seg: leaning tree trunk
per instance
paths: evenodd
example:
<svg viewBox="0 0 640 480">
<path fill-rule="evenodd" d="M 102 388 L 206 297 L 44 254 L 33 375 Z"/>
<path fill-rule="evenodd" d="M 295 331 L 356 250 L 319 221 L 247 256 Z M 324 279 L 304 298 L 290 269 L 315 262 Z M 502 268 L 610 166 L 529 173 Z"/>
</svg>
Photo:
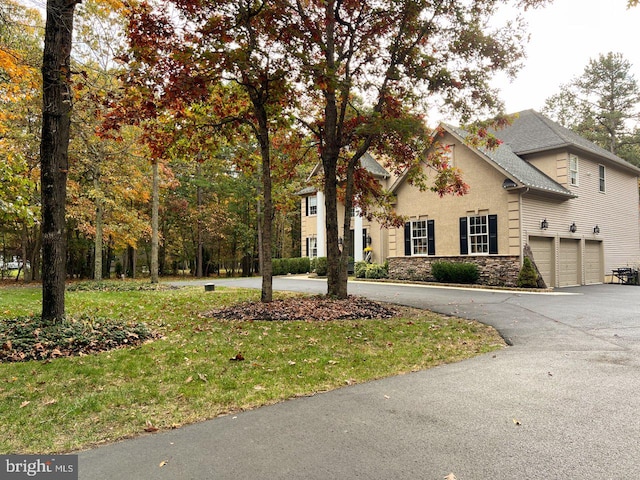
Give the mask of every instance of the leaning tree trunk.
<svg viewBox="0 0 640 480">
<path fill-rule="evenodd" d="M 72 106 L 72 96 L 70 63 L 74 10 L 77 2 L 73 0 L 48 0 L 42 67 L 43 81 L 43 115 L 40 154 L 41 165 L 42 229 L 42 253 L 43 257 L 42 278 L 42 319 L 48 321 L 54 321 L 63 318 L 65 313 L 65 290 L 67 246 L 65 220 L 66 187 L 68 167 L 68 149 L 70 133 L 70 118 Z"/>
</svg>

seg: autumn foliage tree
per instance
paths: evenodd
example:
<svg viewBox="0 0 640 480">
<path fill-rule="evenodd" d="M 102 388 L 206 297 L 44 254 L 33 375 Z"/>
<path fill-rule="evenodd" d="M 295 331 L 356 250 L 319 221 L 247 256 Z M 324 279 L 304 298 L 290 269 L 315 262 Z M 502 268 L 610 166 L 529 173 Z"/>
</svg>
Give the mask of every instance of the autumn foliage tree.
<svg viewBox="0 0 640 480">
<path fill-rule="evenodd" d="M 169 2 L 144 2 L 138 5 L 132 5 L 129 20 L 129 38 L 131 46 L 129 83 L 136 85 L 146 98 L 146 105 L 154 104 L 153 108 L 143 110 L 143 114 L 157 115 L 157 108 L 168 109 L 178 116 L 190 102 L 209 100 L 212 90 L 219 84 L 229 83 L 237 85 L 235 98 L 216 102 L 217 110 L 207 123 L 211 127 L 246 126 L 252 131 L 260 153 L 262 182 L 261 227 L 260 231 L 261 245 L 262 301 L 270 301 L 272 297 L 271 265 L 273 204 L 272 195 L 272 158 L 271 137 L 275 128 L 288 121 L 283 112 L 288 103 L 287 75 L 289 71 L 285 46 L 280 40 L 281 32 L 286 29 L 287 21 L 279 2 L 256 2 L 252 0 L 193 1 L 189 0 L 170 0 Z M 167 3 L 176 8 L 169 11 L 165 8 Z"/>
<path fill-rule="evenodd" d="M 8 243 L 13 255 L 19 251 L 24 262 L 24 280 L 30 280 L 35 272 L 37 278 L 39 265 L 39 180 L 38 139 L 40 131 L 41 91 L 41 76 L 39 70 L 41 62 L 42 21 L 37 11 L 27 9 L 11 0 L 0 5 L 0 230 L 3 236 L 3 251 L 0 255 L 10 256 L 5 247 Z"/>
<path fill-rule="evenodd" d="M 429 136 L 421 118 L 429 98 L 437 98 L 464 121 L 501 109 L 496 92 L 489 87 L 489 80 L 495 72 L 502 71 L 513 74 L 524 54 L 524 26 L 520 18 L 496 28 L 489 28 L 488 21 L 500 6 L 513 4 L 524 9 L 548 3 L 544 0 L 474 0 L 462 2 L 416 0 L 394 1 L 311 0 L 304 2 L 287 2 L 287 16 L 295 27 L 287 30 L 283 39 L 288 45 L 287 51 L 297 62 L 297 83 L 307 102 L 306 114 L 301 120 L 316 137 L 323 169 L 327 227 L 328 294 L 340 298 L 347 296 L 347 265 L 348 245 L 340 252 L 337 206 L 340 187 L 344 187 L 345 214 L 357 198 L 356 179 L 366 177 L 358 161 L 370 148 L 385 153 L 390 167 L 397 171 L 410 170 L 414 179 L 418 181 L 424 152 L 438 136 Z M 438 161 L 438 155 L 425 159 L 443 175 L 436 183 L 439 192 L 464 193 L 464 185 L 446 162 Z M 349 239 L 349 214 L 345 215 L 342 238 Z M 362 104 L 355 103 L 356 96 L 362 99 Z"/>
</svg>

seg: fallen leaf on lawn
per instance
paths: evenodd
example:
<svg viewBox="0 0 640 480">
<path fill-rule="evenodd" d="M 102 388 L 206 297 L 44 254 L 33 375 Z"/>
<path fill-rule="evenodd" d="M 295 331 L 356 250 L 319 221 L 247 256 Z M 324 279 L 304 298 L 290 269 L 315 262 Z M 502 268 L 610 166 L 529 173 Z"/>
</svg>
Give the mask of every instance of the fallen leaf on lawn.
<svg viewBox="0 0 640 480">
<path fill-rule="evenodd" d="M 185 383 L 189 383 L 193 381 L 193 377 L 191 376 L 189 376 L 185 381 Z"/>
<path fill-rule="evenodd" d="M 147 421 L 146 424 L 144 431 L 150 433 L 157 432 L 159 429 L 153 425 L 150 421 Z"/>
<path fill-rule="evenodd" d="M 206 383 L 208 380 L 206 374 L 197 373 L 200 380 Z"/>
<path fill-rule="evenodd" d="M 165 466 L 165 464 L 166 466 L 168 462 L 166 461 L 162 461 L 161 463 L 160 461 L 159 467 L 161 468 Z"/>
<path fill-rule="evenodd" d="M 296 362 L 294 361 L 290 361 L 292 360 L 288 361 L 288 364 L 292 366 L 296 364 Z"/>
<path fill-rule="evenodd" d="M 446 480 L 457 480 L 457 477 L 452 473 L 450 473 L 450 474 L 443 478 Z"/>
<path fill-rule="evenodd" d="M 265 390 L 265 387 L 261 385 L 256 385 L 255 387 L 254 385 L 254 390 L 260 391 Z"/>
<path fill-rule="evenodd" d="M 23 401 L 20 406 L 20 408 L 24 408 L 25 407 L 31 403 L 30 401 Z"/>
<path fill-rule="evenodd" d="M 235 357 L 231 358 L 230 361 L 243 361 L 245 359 L 242 353 L 237 353 Z"/>
<path fill-rule="evenodd" d="M 52 405 L 57 403 L 57 400 L 55 399 L 51 399 L 43 403 L 44 406 Z"/>
<path fill-rule="evenodd" d="M 518 420 L 514 418 L 513 421 L 515 425 L 521 425 L 521 422 Z"/>
<path fill-rule="evenodd" d="M 328 364 L 333 365 L 335 365 L 339 362 L 334 360 L 330 360 L 329 359 Z"/>
</svg>

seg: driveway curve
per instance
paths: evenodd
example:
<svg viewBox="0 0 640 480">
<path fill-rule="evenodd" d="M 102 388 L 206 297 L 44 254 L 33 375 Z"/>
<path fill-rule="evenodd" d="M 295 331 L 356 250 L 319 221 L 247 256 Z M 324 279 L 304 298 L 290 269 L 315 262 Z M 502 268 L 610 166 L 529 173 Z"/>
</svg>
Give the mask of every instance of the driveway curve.
<svg viewBox="0 0 640 480">
<path fill-rule="evenodd" d="M 640 419 L 640 287 L 603 285 L 564 289 L 544 294 L 361 282 L 348 285 L 352 294 L 481 321 L 498 329 L 511 346 L 503 350 L 450 365 L 345 388 L 189 426 L 173 431 L 120 442 L 79 453 L 80 478 L 87 479 L 427 479 L 489 480 L 498 479 L 640 479 Z M 275 289 L 316 293 L 326 292 L 326 282 L 302 277 L 280 277 L 273 280 Z M 215 280 L 216 284 L 259 288 L 259 279 Z"/>
</svg>

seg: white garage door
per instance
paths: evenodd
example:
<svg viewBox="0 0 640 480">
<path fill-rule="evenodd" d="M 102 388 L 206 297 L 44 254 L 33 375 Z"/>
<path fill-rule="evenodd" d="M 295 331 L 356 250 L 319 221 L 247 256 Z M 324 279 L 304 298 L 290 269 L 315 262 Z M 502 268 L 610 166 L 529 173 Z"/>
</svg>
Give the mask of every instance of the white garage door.
<svg viewBox="0 0 640 480">
<path fill-rule="evenodd" d="M 585 265 L 585 283 L 588 284 L 602 283 L 604 279 L 603 254 L 602 253 L 602 242 L 585 240 L 585 253 L 584 257 Z"/>
<path fill-rule="evenodd" d="M 571 239 L 560 239 L 559 256 L 559 287 L 579 285 L 581 284 L 579 255 L 579 241 Z"/>
<path fill-rule="evenodd" d="M 553 252 L 553 238 L 545 237 L 530 237 L 529 242 L 536 265 L 548 288 L 549 287 L 555 287 L 554 255 Z"/>
</svg>

